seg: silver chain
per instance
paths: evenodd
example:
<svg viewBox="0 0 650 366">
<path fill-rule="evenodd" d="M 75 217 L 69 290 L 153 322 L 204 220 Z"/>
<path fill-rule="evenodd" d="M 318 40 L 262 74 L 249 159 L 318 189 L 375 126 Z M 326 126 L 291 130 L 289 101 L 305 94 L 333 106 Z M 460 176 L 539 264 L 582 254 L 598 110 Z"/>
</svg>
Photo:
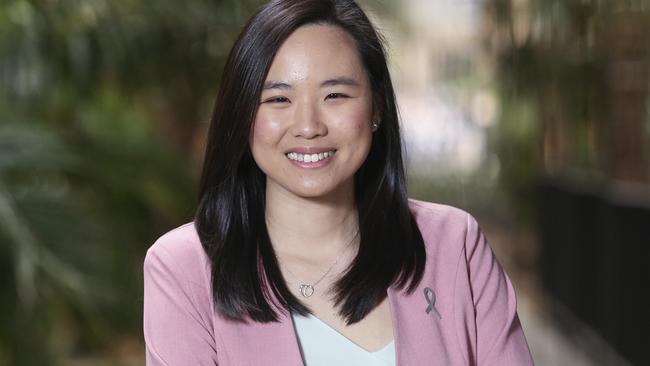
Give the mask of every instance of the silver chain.
<svg viewBox="0 0 650 366">
<path fill-rule="evenodd" d="M 343 251 L 339 255 L 331 266 L 327 270 L 317 281 L 312 284 L 300 283 L 299 291 L 303 297 L 307 298 L 313 295 L 316 285 L 322 281 L 330 272 L 338 262 L 343 255 L 347 250 L 357 236 L 359 231 L 357 231 L 350 242 L 346 245 Z M 298 282 L 302 282 L 298 278 L 287 266 L 283 266 Z"/>
</svg>

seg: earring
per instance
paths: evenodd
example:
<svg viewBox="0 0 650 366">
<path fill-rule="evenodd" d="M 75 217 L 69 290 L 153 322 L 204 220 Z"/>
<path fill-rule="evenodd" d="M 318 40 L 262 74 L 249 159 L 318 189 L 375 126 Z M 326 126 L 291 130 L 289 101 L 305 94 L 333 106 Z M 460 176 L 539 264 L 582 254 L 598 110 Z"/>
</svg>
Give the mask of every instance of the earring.
<svg viewBox="0 0 650 366">
<path fill-rule="evenodd" d="M 379 126 L 379 122 L 377 121 L 373 121 L 371 125 L 372 130 L 373 132 L 377 130 L 378 130 Z"/>
</svg>

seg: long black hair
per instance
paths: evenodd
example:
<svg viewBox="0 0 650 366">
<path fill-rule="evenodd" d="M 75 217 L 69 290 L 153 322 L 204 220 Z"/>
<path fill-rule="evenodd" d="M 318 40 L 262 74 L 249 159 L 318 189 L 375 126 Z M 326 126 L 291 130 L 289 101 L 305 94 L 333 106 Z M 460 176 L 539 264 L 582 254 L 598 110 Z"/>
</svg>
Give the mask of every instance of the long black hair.
<svg viewBox="0 0 650 366">
<path fill-rule="evenodd" d="M 385 297 L 387 288 L 392 285 L 413 291 L 423 276 L 425 255 L 423 239 L 408 206 L 398 115 L 393 88 L 386 62 L 383 40 L 359 6 L 352 0 L 272 0 L 262 7 L 248 22 L 232 48 L 225 67 L 211 121 L 199 189 L 195 226 L 202 244 L 211 262 L 213 299 L 216 310 L 226 317 L 235 320 L 243 320 L 247 317 L 258 322 L 278 321 L 277 311 L 291 310 L 304 315 L 311 311 L 290 292 L 282 277 L 268 233 L 265 220 L 265 195 L 266 177 L 253 160 L 249 140 L 263 84 L 276 52 L 287 37 L 298 28 L 307 24 L 326 24 L 340 27 L 354 38 L 363 65 L 369 77 L 373 94 L 373 105 L 380 117 L 380 128 L 374 132 L 369 155 L 355 176 L 355 197 L 358 214 L 360 242 L 358 254 L 346 272 L 335 284 L 335 304 L 342 305 L 340 314 L 350 324 L 360 321 Z"/>
</svg>

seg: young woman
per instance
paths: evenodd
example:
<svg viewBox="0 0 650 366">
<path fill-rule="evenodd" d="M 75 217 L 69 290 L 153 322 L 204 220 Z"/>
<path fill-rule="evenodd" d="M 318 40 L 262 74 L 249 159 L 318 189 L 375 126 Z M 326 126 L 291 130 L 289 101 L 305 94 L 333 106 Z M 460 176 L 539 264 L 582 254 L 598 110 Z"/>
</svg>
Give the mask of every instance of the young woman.
<svg viewBox="0 0 650 366">
<path fill-rule="evenodd" d="M 473 218 L 457 208 L 407 199 L 396 104 L 381 39 L 364 13 L 353 0 L 274 0 L 265 5 L 247 24 L 230 53 L 211 122 L 195 220 L 161 236 L 148 251 L 144 264 L 144 331 L 147 365 L 529 365 L 533 363 L 517 317 L 514 291 Z"/>
</svg>

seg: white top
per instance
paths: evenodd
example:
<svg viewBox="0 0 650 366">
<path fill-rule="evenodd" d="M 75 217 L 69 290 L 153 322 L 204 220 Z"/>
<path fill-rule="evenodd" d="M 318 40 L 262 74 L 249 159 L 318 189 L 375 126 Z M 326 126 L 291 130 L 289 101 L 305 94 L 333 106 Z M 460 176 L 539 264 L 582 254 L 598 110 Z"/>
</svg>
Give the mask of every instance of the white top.
<svg viewBox="0 0 650 366">
<path fill-rule="evenodd" d="M 301 355 L 305 366 L 329 366 L 333 365 L 342 366 L 354 365 L 375 366 L 392 366 L 396 365 L 394 341 L 392 341 L 380 350 L 373 352 L 367 351 L 313 315 L 305 317 L 291 312 L 300 346 Z"/>
</svg>

